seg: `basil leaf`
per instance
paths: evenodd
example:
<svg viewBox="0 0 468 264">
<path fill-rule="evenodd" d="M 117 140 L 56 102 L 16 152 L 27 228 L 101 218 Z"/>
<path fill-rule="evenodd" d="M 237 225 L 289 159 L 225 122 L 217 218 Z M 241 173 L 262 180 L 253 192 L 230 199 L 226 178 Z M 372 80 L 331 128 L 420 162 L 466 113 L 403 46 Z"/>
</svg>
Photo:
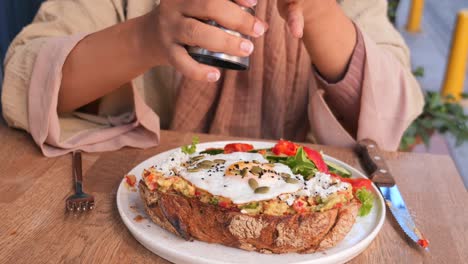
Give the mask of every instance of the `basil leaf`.
<svg viewBox="0 0 468 264">
<path fill-rule="evenodd" d="M 195 153 L 196 151 L 196 146 L 199 142 L 199 140 L 198 136 L 194 136 L 192 139 L 192 143 L 191 145 L 183 146 L 181 148 L 182 152 L 189 155 Z"/>
<path fill-rule="evenodd" d="M 302 147 L 299 147 L 297 151 L 295 156 L 287 157 L 285 160 L 284 157 L 276 157 L 282 159 L 278 159 L 278 162 L 286 165 L 291 169 L 294 174 L 299 174 L 303 176 L 305 180 L 309 180 L 310 178 L 314 177 L 318 170 L 314 163 L 310 160 L 307 157 Z"/>
</svg>

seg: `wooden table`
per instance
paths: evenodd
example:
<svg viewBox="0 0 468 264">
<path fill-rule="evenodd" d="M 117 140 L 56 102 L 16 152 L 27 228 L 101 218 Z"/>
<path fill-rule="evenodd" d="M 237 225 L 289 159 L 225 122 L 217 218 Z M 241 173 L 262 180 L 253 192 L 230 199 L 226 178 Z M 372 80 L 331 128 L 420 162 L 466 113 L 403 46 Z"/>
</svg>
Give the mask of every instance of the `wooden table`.
<svg viewBox="0 0 468 264">
<path fill-rule="evenodd" d="M 86 215 L 77 216 L 64 213 L 64 201 L 72 192 L 71 155 L 55 158 L 44 158 L 26 133 L 0 128 L 0 263 L 55 263 L 59 262 L 74 263 L 169 263 L 147 250 L 134 239 L 122 222 L 117 211 L 115 199 L 117 188 L 124 174 L 140 162 L 149 157 L 158 153 L 190 142 L 192 135 L 174 132 L 162 131 L 162 143 L 159 147 L 146 150 L 126 149 L 114 152 L 89 154 L 83 154 L 85 189 L 95 195 L 97 202 L 96 210 Z M 468 211 L 466 207 L 468 203 L 468 195 L 450 157 L 424 154 L 398 153 L 386 153 L 385 156 L 417 224 L 431 241 L 431 253 L 426 253 L 410 243 L 391 216 L 387 214 L 387 219 L 380 233 L 368 249 L 350 263 L 464 263 L 468 258 Z M 317 146 L 325 152 L 359 168 L 357 159 L 351 150 Z M 226 140 L 230 137 L 206 135 L 200 135 L 201 141 Z"/>
</svg>

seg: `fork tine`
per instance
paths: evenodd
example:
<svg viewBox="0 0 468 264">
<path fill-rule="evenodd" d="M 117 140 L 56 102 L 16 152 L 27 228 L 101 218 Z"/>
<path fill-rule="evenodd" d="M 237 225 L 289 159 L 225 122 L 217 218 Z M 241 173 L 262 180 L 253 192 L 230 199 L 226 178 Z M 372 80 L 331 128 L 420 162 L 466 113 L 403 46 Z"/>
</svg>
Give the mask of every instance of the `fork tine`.
<svg viewBox="0 0 468 264">
<path fill-rule="evenodd" d="M 82 210 L 85 211 L 87 210 L 88 202 L 84 202 L 82 205 Z"/>
</svg>

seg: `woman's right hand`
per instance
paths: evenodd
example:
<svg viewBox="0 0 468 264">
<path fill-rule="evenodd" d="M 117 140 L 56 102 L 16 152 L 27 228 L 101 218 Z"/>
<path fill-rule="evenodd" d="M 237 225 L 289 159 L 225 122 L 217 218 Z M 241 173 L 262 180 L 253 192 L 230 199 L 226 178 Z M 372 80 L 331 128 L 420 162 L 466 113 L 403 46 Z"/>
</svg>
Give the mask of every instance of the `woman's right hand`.
<svg viewBox="0 0 468 264">
<path fill-rule="evenodd" d="M 156 65 L 171 65 L 187 77 L 195 80 L 213 82 L 219 81 L 220 72 L 217 68 L 198 63 L 187 52 L 184 46 L 198 46 L 212 51 L 225 53 L 236 56 L 249 56 L 253 51 L 254 47 L 251 41 L 229 34 L 218 28 L 204 23 L 198 20 L 212 20 L 224 27 L 252 37 L 261 37 L 265 32 L 268 26 L 264 22 L 241 9 L 239 5 L 250 7 L 256 5 L 256 0 L 236 0 L 237 4 L 227 0 L 161 0 L 159 5 L 147 16 L 145 29 L 142 37 L 146 47 L 146 51 L 153 56 Z"/>
</svg>

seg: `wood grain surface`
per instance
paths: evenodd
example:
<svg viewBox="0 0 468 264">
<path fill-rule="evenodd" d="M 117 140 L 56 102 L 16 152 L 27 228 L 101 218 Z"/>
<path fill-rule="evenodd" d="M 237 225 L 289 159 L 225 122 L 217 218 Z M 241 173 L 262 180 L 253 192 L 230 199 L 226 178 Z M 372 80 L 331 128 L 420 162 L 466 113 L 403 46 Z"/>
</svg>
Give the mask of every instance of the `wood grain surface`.
<svg viewBox="0 0 468 264">
<path fill-rule="evenodd" d="M 71 155 L 54 158 L 44 158 L 27 134 L 0 126 L 0 263 L 169 263 L 146 249 L 133 238 L 120 219 L 115 202 L 117 188 L 122 178 L 129 170 L 140 162 L 158 153 L 191 142 L 192 134 L 163 131 L 160 146 L 145 150 L 126 148 L 115 152 L 83 154 L 84 189 L 96 197 L 96 210 L 85 215 L 77 216 L 65 213 L 65 200 L 72 192 Z M 351 261 L 351 263 L 466 263 L 468 256 L 468 194 L 450 157 L 425 154 L 397 153 L 385 153 L 384 155 L 405 200 L 415 218 L 417 224 L 431 242 L 431 251 L 427 253 L 421 250 L 407 239 L 392 216 L 388 213 L 386 221 L 380 233 L 368 249 Z M 359 169 L 358 160 L 351 150 L 320 146 L 315 147 Z M 200 135 L 201 142 L 232 139 L 224 136 Z"/>
</svg>

